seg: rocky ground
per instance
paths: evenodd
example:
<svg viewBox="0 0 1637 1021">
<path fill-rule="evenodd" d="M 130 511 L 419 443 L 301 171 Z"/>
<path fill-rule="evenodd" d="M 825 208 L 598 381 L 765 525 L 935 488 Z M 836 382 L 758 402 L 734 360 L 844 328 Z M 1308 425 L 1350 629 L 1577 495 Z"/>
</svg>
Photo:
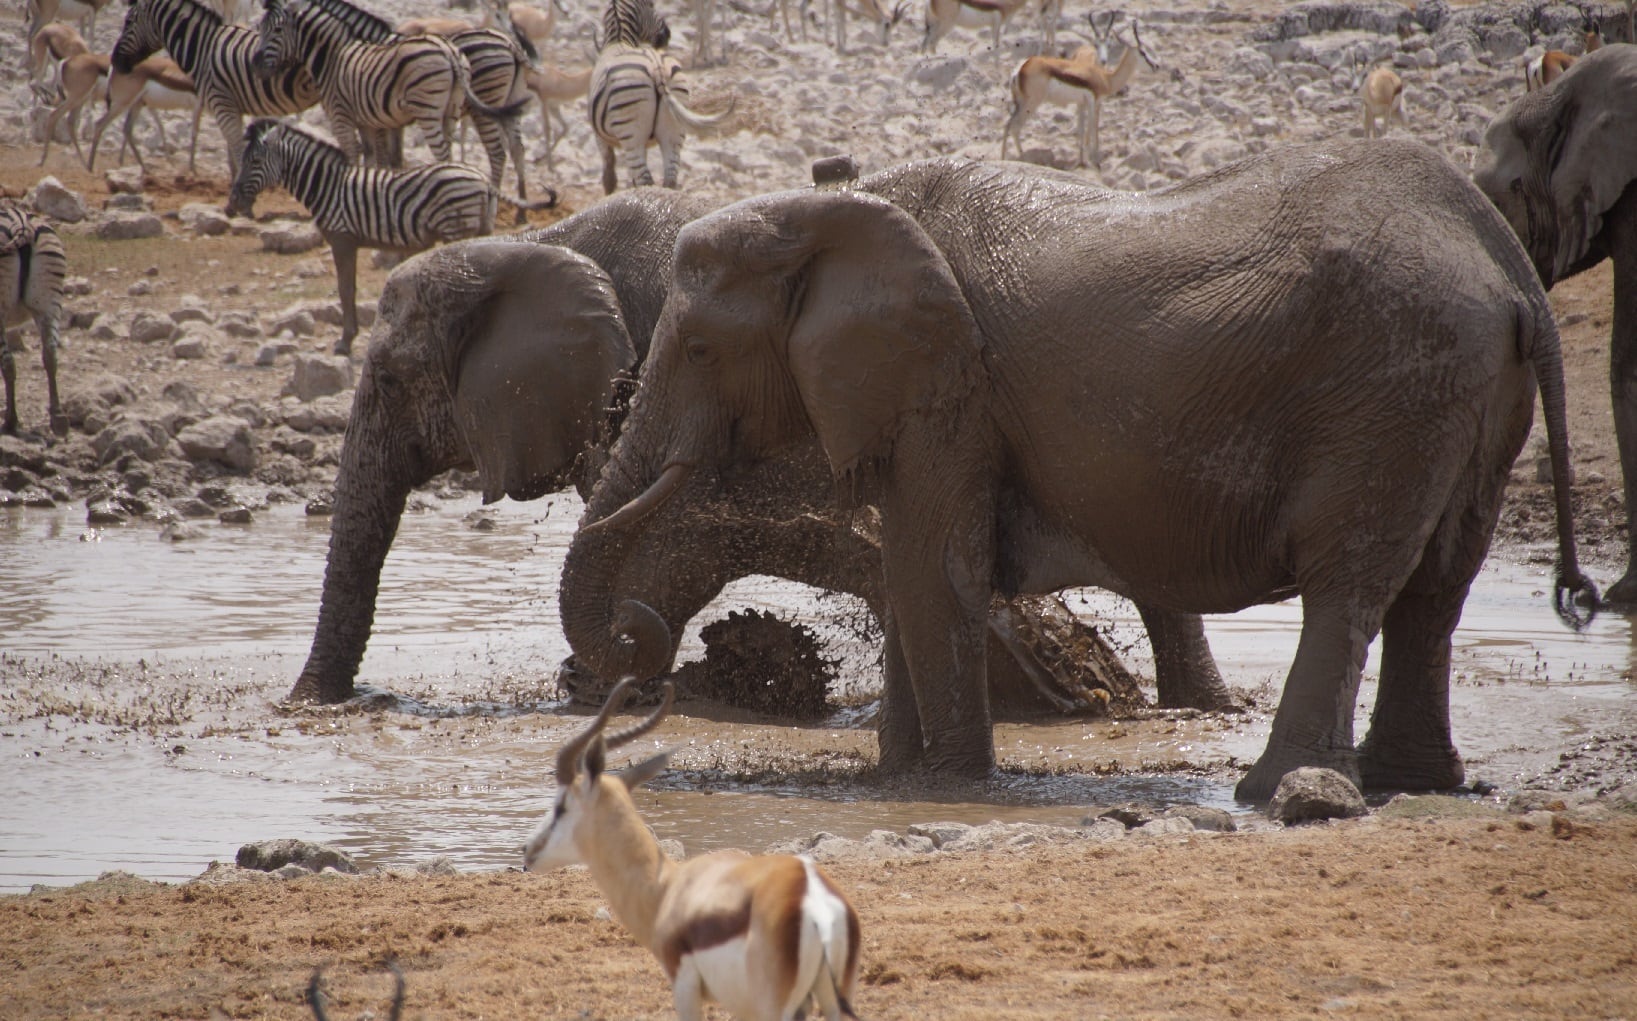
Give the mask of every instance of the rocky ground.
<svg viewBox="0 0 1637 1021">
<path fill-rule="evenodd" d="M 1061 843 L 1035 836 L 934 853 L 901 833 L 833 864 L 865 915 L 864 1017 L 1210 1016 L 1627 1017 L 1637 1011 L 1630 933 L 1637 922 L 1636 825 L 1607 790 L 1632 789 L 1637 753 L 1629 736 L 1611 735 L 1574 750 L 1535 786 L 1553 794 L 1512 811 L 1443 800 L 1407 804 L 1349 823 L 1229 835 L 1089 826 Z M 0 9 L 0 190 L 33 197 L 58 217 L 75 274 L 60 375 L 71 426 L 67 437 L 49 436 L 36 340 L 23 330 L 18 360 L 24 434 L 0 439 L 0 506 L 72 505 L 91 524 L 123 523 L 187 539 L 193 519 L 251 517 L 269 501 L 304 502 L 321 511 L 331 485 L 357 364 L 327 354 L 339 330 L 331 266 L 287 196 L 265 196 L 257 223 L 220 217 L 227 176 L 216 129 L 206 123 L 198 174 L 185 174 L 185 150 L 151 157 L 148 175 L 87 173 L 62 146 L 38 168 L 16 9 Z M 390 953 L 409 974 L 410 1016 L 665 1016 L 668 1002 L 658 971 L 600 911 L 587 877 L 493 874 L 160 885 L 115 877 L 82 889 L 0 899 L 0 929 L 9 933 L 5 1016 L 296 1017 L 310 969 L 328 962 L 338 1015 L 383 1010 L 389 982 L 371 968 Z M 1273 146 L 1360 134 L 1352 58 L 1391 60 L 1407 81 L 1411 133 L 1466 166 L 1488 120 L 1521 90 L 1524 57 L 1576 39 L 1582 14 L 1575 4 L 1306 4 L 1293 13 L 1270 0 L 1206 4 L 1129 3 L 1165 72 L 1140 76 L 1103 116 L 1104 163 L 1084 173 L 1114 188 L 1156 187 Z M 1006 103 L 1000 74 L 1037 39 L 1032 15 L 1013 23 L 998 61 L 974 33 L 958 29 L 933 57 L 918 55 L 919 8 L 882 45 L 854 25 L 851 53 L 836 56 L 815 26 L 807 42 L 786 43 L 761 10 L 728 5 L 726 62 L 690 70 L 695 106 L 711 111 L 738 97 L 727 131 L 688 143 L 683 184 L 724 200 L 804 182 L 811 158 L 850 151 L 867 170 L 942 153 L 995 157 Z M 1612 282 L 1606 265 L 1555 289 L 1571 398 L 1577 524 L 1594 574 L 1605 583 L 1622 567 L 1627 539 L 1606 382 Z M 1550 497 L 1529 451 L 1514 472 L 1493 555 L 1528 559 L 1553 534 Z M 581 108 L 572 104 L 555 174 L 537 161 L 529 174 L 560 189 L 564 215 L 596 200 L 598 163 Z M 1025 159 L 1069 167 L 1073 114 L 1059 108 L 1024 126 Z M 586 63 L 593 9 L 576 6 L 547 55 L 568 66 Z M 114 8 L 100 18 L 97 48 L 111 46 L 119 19 Z M 686 52 L 691 16 L 663 4 Z M 386 271 L 363 268 L 361 296 L 377 295 Z M 1070 4 L 1064 22 L 1083 26 L 1086 9 Z M 392 0 L 377 9 L 404 16 L 413 4 Z M 1613 25 L 1615 5 L 1584 5 Z"/>
</svg>

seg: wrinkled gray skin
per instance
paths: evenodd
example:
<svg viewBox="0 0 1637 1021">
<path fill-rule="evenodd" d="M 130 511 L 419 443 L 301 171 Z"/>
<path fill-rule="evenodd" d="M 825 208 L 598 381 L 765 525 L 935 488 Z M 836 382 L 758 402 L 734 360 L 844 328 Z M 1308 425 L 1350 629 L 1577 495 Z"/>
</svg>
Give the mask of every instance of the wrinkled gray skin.
<svg viewBox="0 0 1637 1021">
<path fill-rule="evenodd" d="M 1370 787 L 1449 788 L 1464 778 L 1447 715 L 1450 637 L 1488 545 L 1509 469 L 1529 430 L 1537 381 L 1543 396 L 1556 480 L 1568 469 L 1560 352 L 1548 302 L 1516 238 L 1488 202 L 1442 158 L 1417 143 L 1378 140 L 1323 149 L 1291 147 L 1152 195 L 1117 194 L 1015 164 L 939 159 L 875 175 L 854 192 L 789 193 L 748 200 L 684 227 L 672 283 L 633 408 L 565 563 L 564 589 L 611 587 L 649 519 L 705 476 L 725 478 L 816 439 L 842 492 L 881 511 L 889 649 L 881 766 L 983 775 L 995 763 L 982 646 L 990 594 L 1096 584 L 1171 613 L 1224 612 L 1300 594 L 1304 629 L 1265 752 L 1238 787 L 1241 798 L 1264 800 L 1289 768 L 1327 765 Z M 1368 738 L 1355 750 L 1352 711 L 1369 640 L 1385 632 L 1380 691 Z M 1576 563 L 1567 487 L 1559 482 L 1560 595 L 1588 587 Z M 563 600 L 566 630 L 578 611 Z"/>
<path fill-rule="evenodd" d="M 291 699 L 333 702 L 348 700 L 371 630 L 380 574 L 410 491 L 451 467 L 479 468 L 486 502 L 507 495 L 526 500 L 573 482 L 587 496 L 606 455 L 607 378 L 564 372 L 561 330 L 539 328 L 561 319 L 616 346 L 627 334 L 640 363 L 664 300 L 675 237 L 682 224 L 711 210 L 710 203 L 665 189 L 638 189 L 612 198 L 549 228 L 508 239 L 456 243 L 406 262 L 389 277 L 341 454 L 321 608 L 309 658 L 290 694 Z M 811 448 L 737 472 L 684 510 L 680 500 L 669 511 L 669 529 L 649 529 L 642 556 L 627 559 L 624 592 L 657 608 L 673 636 L 733 579 L 762 573 L 861 596 L 883 614 L 878 547 L 873 538 L 844 527 L 820 450 Z M 1162 704 L 1216 708 L 1230 703 L 1196 617 L 1144 612 L 1153 643 Z M 538 381 L 465 415 L 454 401 L 469 349 L 480 339 L 486 351 L 530 360 L 511 376 Z M 564 290 L 549 268 L 569 260 L 560 249 L 579 251 L 608 271 L 618 307 L 584 274 L 575 289 Z M 997 694 L 1028 690 L 1010 657 L 1001 652 Z M 585 664 L 612 681 L 638 665 L 601 655 Z M 537 255 L 524 243 L 561 246 L 554 257 Z M 1022 713 L 1040 705 L 1015 698 L 1010 708 Z M 513 449 L 488 451 L 502 437 L 514 438 Z M 578 641 L 573 647 L 597 654 L 597 642 Z"/>
<path fill-rule="evenodd" d="M 312 648 L 290 698 L 340 702 L 354 695 L 353 681 L 370 634 L 381 568 L 411 490 L 452 467 L 478 470 L 486 503 L 502 498 L 532 499 L 574 482 L 588 488 L 606 446 L 613 379 L 642 359 L 663 299 L 674 240 L 680 226 L 711 208 L 699 199 L 653 188 L 627 193 L 550 227 L 508 239 L 464 242 L 418 256 L 394 270 L 383 292 L 341 453 L 322 599 Z"/>
<path fill-rule="evenodd" d="M 1550 86 L 1520 98 L 1490 124 L 1475 164 L 1474 181 L 1514 226 L 1546 287 L 1609 259 L 1613 260 L 1614 294 L 1610 375 L 1613 408 L 1628 519 L 1637 503 L 1637 182 L 1637 45 L 1612 44 L 1583 57 Z M 1637 565 L 1628 542 L 1628 568 L 1604 596 L 1607 603 L 1637 608 Z"/>
</svg>

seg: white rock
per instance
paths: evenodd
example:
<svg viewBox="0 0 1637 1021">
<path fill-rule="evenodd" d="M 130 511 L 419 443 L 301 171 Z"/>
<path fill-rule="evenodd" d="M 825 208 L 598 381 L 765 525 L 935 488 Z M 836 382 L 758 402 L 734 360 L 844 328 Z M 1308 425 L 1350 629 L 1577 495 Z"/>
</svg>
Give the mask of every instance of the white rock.
<svg viewBox="0 0 1637 1021">
<path fill-rule="evenodd" d="M 178 325 L 168 317 L 144 309 L 133 316 L 128 331 L 129 339 L 135 342 L 144 343 L 170 340 L 178 334 Z"/>
<path fill-rule="evenodd" d="M 301 254 L 318 247 L 323 241 L 322 234 L 310 223 L 292 223 L 260 229 L 258 235 L 264 249 L 281 254 Z"/>
<path fill-rule="evenodd" d="M 292 377 L 286 389 L 304 403 L 349 389 L 353 386 L 353 368 L 350 360 L 347 356 L 302 355 L 295 359 Z"/>
<path fill-rule="evenodd" d="M 65 223 L 77 223 L 83 221 L 88 213 L 82 197 L 64 186 L 53 176 L 47 176 L 39 180 L 30 194 L 29 201 L 38 212 L 51 219 Z"/>
<path fill-rule="evenodd" d="M 103 240 L 131 240 L 161 237 L 165 233 L 160 217 L 150 212 L 113 212 L 97 224 L 94 232 L 96 237 Z"/>
</svg>

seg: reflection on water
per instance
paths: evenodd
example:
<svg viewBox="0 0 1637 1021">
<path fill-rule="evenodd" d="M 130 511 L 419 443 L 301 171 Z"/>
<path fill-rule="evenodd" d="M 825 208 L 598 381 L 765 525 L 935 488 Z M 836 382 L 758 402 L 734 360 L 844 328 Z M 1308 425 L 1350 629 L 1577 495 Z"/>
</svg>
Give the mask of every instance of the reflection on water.
<svg viewBox="0 0 1637 1021">
<path fill-rule="evenodd" d="M 475 499 L 442 502 L 406 517 L 384 571 L 375 629 L 359 680 L 459 708 L 482 702 L 491 712 L 323 717 L 299 727 L 271 709 L 298 672 L 313 632 L 329 525 L 288 506 L 262 511 L 253 526 L 205 525 L 199 539 L 173 544 L 148 523 L 98 530 L 81 525 L 79 511 L 0 510 L 0 668 L 5 692 L 26 691 L 29 702 L 10 699 L 0 734 L 11 794 L 0 800 L 0 892 L 76 881 L 115 867 L 166 880 L 188 878 L 249 840 L 293 836 L 336 842 L 371 864 L 419 862 L 444 853 L 465 869 L 514 865 L 518 846 L 546 804 L 551 751 L 582 719 L 555 716 L 546 681 L 567 649 L 557 625 L 556 578 L 581 505 L 562 496 L 523 505 L 504 502 L 484 511 L 492 528 L 468 527 Z M 1631 630 L 1624 618 L 1602 615 L 1586 633 L 1573 635 L 1550 613 L 1548 569 L 1492 562 L 1474 587 L 1456 643 L 1455 732 L 1473 775 L 1504 785 L 1543 769 L 1563 745 L 1593 733 L 1631 732 L 1634 723 Z M 851 787 L 743 787 L 708 771 L 667 779 L 642 797 L 642 808 L 661 835 L 679 837 L 692 852 L 723 846 L 753 847 L 822 830 L 850 837 L 932 820 L 1077 823 L 1091 804 L 1193 802 L 1233 808 L 1231 780 L 1172 772 L 1122 776 L 1014 777 L 959 802 L 928 803 Z M 1116 726 L 1078 722 L 997 730 L 1002 757 L 1015 762 L 1217 763 L 1255 758 L 1267 736 L 1265 717 Z M 1210 620 L 1212 644 L 1231 684 L 1277 690 L 1295 648 L 1300 606 L 1288 602 Z M 750 578 L 731 587 L 723 601 L 827 620 L 836 603 L 819 608 L 800 585 Z M 135 730 L 112 719 L 69 724 L 76 712 L 43 706 L 53 696 L 73 706 L 184 704 L 185 726 Z M 25 677 L 56 656 L 108 664 L 119 685 L 53 693 Z M 1141 643 L 1141 628 L 1129 604 L 1096 592 L 1077 592 L 1070 605 L 1116 621 L 1115 641 Z M 843 650 L 855 674 L 870 674 L 872 655 L 855 644 Z M 1152 672 L 1140 643 L 1129 657 L 1139 672 Z M 1374 692 L 1368 680 L 1361 695 L 1361 733 Z M 835 739 L 868 745 L 869 735 L 839 732 Z M 509 702 L 521 703 L 521 714 L 491 711 Z M 698 652 L 695 630 L 682 655 Z"/>
</svg>

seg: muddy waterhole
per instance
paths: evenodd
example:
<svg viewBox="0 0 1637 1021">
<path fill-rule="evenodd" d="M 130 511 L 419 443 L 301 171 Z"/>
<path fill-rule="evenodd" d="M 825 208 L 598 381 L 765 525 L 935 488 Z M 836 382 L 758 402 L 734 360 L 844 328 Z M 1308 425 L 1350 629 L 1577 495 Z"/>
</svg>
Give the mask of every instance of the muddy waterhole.
<svg viewBox="0 0 1637 1021">
<path fill-rule="evenodd" d="M 9 788 L 0 805 L 0 893 L 75 882 L 115 868 L 166 881 L 191 877 L 247 841 L 288 836 L 328 841 L 351 850 L 363 865 L 412 864 L 445 855 L 462 869 L 506 867 L 549 800 L 552 749 L 583 720 L 558 697 L 551 676 L 568 650 L 557 625 L 556 578 L 581 505 L 564 497 L 480 509 L 474 497 L 434 501 L 406 517 L 383 574 L 375 630 L 358 679 L 367 691 L 397 695 L 383 711 L 290 713 L 276 706 L 300 669 L 313 631 L 329 528 L 296 505 L 267 507 L 251 525 L 205 524 L 194 539 L 173 543 L 150 524 L 91 529 L 78 511 L 0 510 L 0 554 L 12 593 L 0 605 L 0 734 Z M 841 661 L 843 708 L 814 727 L 778 726 L 715 706 L 687 706 L 657 735 L 657 745 L 677 748 L 676 770 L 643 795 L 642 808 L 660 836 L 680 839 L 690 853 L 723 846 L 754 847 L 823 830 L 849 837 L 931 820 L 1077 823 L 1094 804 L 1191 802 L 1248 812 L 1231 799 L 1237 769 L 1259 754 L 1301 619 L 1295 601 L 1207 619 L 1212 645 L 1229 683 L 1255 694 L 1256 709 L 1233 717 L 1159 713 L 1132 722 L 1086 719 L 1003 725 L 996 731 L 1003 776 L 959 798 L 879 787 L 855 776 L 873 747 L 869 698 L 877 673 L 872 644 L 836 620 L 860 615 L 852 601 L 770 578 L 735 583 L 684 641 L 682 660 L 701 655 L 697 627 L 745 605 L 807 622 Z M 1490 558 L 1469 599 L 1455 646 L 1454 725 L 1470 778 L 1508 789 L 1548 769 L 1564 749 L 1601 733 L 1630 733 L 1637 721 L 1632 679 L 1637 653 L 1629 620 L 1605 613 L 1580 635 L 1563 628 L 1549 608 L 1550 566 Z M 1125 601 L 1086 589 L 1067 595 L 1075 610 L 1113 624 L 1112 638 L 1138 673 L 1152 676 L 1135 610 Z M 1373 699 L 1374 650 L 1360 697 L 1360 735 Z"/>
</svg>

